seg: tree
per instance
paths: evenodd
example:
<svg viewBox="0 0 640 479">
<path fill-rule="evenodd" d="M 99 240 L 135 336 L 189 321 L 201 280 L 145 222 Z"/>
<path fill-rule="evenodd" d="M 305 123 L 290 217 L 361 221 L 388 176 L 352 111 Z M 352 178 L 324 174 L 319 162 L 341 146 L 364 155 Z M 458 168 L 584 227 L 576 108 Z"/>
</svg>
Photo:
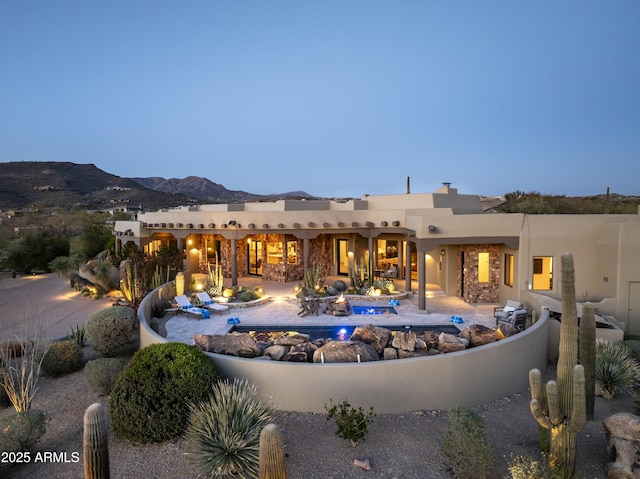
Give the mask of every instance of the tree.
<svg viewBox="0 0 640 479">
<path fill-rule="evenodd" d="M 114 248 L 115 240 L 111 228 L 102 221 L 96 220 L 89 222 L 85 225 L 80 240 L 81 253 L 87 258 L 93 258 L 103 251 Z"/>
</svg>

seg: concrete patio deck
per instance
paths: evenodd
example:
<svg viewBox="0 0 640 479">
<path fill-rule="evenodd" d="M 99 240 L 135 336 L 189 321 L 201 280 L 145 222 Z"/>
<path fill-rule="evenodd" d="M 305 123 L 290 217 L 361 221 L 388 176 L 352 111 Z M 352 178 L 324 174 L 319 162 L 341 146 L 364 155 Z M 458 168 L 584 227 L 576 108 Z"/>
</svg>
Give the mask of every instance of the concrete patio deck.
<svg viewBox="0 0 640 479">
<path fill-rule="evenodd" d="M 198 334 L 224 334 L 232 327 L 226 323 L 228 317 L 238 317 L 242 326 L 286 326 L 292 329 L 308 326 L 377 324 L 394 326 L 443 325 L 454 325 L 450 320 L 453 314 L 463 318 L 464 323 L 456 325 L 460 329 L 472 324 L 481 324 L 488 327 L 495 327 L 493 309 L 497 304 L 468 304 L 459 298 L 446 296 L 437 284 L 428 284 L 426 296 L 427 312 L 418 312 L 417 283 L 412 286 L 414 294 L 410 294 L 408 298 L 400 300 L 400 305 L 395 307 L 398 314 L 368 315 L 331 316 L 322 313 L 322 306 L 319 315 L 299 316 L 300 302 L 295 296 L 293 291 L 298 282 L 281 283 L 265 281 L 257 277 L 242 277 L 239 281 L 240 285 L 252 287 L 260 286 L 271 299 L 268 303 L 254 307 L 240 308 L 233 308 L 227 313 L 220 315 L 212 313 L 210 318 L 202 320 L 191 315 L 177 313 L 174 317 L 169 315 L 165 325 L 168 340 L 194 344 L 193 335 Z M 363 296 L 362 300 L 350 300 L 351 305 L 381 305 L 386 303 L 372 301 Z M 332 277 L 327 280 L 329 284 L 344 277 Z M 401 288 L 405 282 L 396 281 L 397 289 Z"/>
</svg>

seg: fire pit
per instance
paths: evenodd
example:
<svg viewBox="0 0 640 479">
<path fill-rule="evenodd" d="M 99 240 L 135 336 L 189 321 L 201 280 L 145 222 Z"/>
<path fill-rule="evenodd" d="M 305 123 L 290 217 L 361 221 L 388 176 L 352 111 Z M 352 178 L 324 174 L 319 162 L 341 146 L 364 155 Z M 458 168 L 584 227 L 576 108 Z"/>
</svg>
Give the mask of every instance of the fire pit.
<svg viewBox="0 0 640 479">
<path fill-rule="evenodd" d="M 326 308 L 324 313 L 335 316 L 347 316 L 351 314 L 351 307 L 349 302 L 342 293 L 335 301 L 329 302 L 326 303 Z"/>
</svg>

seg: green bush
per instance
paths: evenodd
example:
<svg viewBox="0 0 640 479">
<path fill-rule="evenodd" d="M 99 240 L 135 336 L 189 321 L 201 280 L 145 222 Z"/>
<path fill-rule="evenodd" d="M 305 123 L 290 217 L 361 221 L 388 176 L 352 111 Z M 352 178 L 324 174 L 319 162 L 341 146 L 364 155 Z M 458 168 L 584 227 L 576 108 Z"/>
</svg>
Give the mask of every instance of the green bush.
<svg viewBox="0 0 640 479">
<path fill-rule="evenodd" d="M 372 406 L 366 414 L 362 407 L 355 409 L 345 400 L 334 405 L 330 399 L 330 408 L 325 405 L 325 409 L 328 411 L 327 420 L 334 420 L 337 427 L 336 435 L 346 440 L 350 440 L 352 445 L 356 447 L 360 440 L 365 440 L 368 430 L 368 426 L 375 415 Z"/>
<path fill-rule="evenodd" d="M 113 430 L 118 437 L 142 443 L 160 442 L 178 437 L 183 433 L 188 423 L 190 402 L 197 403 L 206 399 L 220 375 L 206 354 L 196 347 L 181 343 L 164 343 L 151 345 L 135 353 L 129 363 L 120 374 L 111 393 L 110 400 L 110 409 Z"/>
<path fill-rule="evenodd" d="M 600 341 L 596 343 L 596 360 L 595 364 L 596 394 L 606 399 L 610 399 L 614 397 L 617 389 L 621 389 L 632 392 L 640 380 L 640 366 L 629 348 L 620 342 L 606 341 Z"/>
<path fill-rule="evenodd" d="M 76 342 L 69 340 L 52 343 L 43 358 L 41 366 L 42 373 L 47 376 L 61 376 L 78 370 L 83 367 L 83 357 L 82 348 Z"/>
<path fill-rule="evenodd" d="M 129 341 L 130 337 L 136 326 L 136 315 L 134 309 L 127 306 L 113 306 L 93 313 L 87 320 L 85 325 L 87 337 L 91 345 L 99 352 L 106 356 L 112 356 L 123 350 Z"/>
<path fill-rule="evenodd" d="M 451 407 L 448 416 L 451 427 L 443 432 L 443 452 L 450 465 L 455 478 L 482 479 L 486 478 L 495 465 L 495 459 L 492 451 L 486 440 L 487 428 L 481 417 L 471 410 L 460 407 Z"/>
<path fill-rule="evenodd" d="M 45 416 L 43 411 L 37 410 L 26 410 L 28 411 L 17 412 L 5 417 L 0 418 L 0 451 L 7 452 L 21 452 L 32 451 L 42 436 L 45 432 Z"/>
<path fill-rule="evenodd" d="M 347 283 L 342 280 L 337 280 L 333 283 L 333 287 L 338 291 L 336 292 L 343 292 L 347 291 Z"/>
<path fill-rule="evenodd" d="M 572 471 L 562 468 L 551 469 L 548 459 L 544 458 L 540 460 L 536 460 L 529 457 L 519 455 L 511 458 L 508 462 L 508 468 L 511 479 L 578 479 L 582 477 Z"/>
<path fill-rule="evenodd" d="M 261 430 L 271 421 L 275 407 L 270 403 L 257 397 L 256 387 L 243 380 L 226 381 L 220 382 L 214 387 L 212 396 L 207 401 L 191 407 L 192 413 L 191 420 L 186 433 L 187 449 L 193 461 L 201 465 L 205 477 L 224 478 L 228 477 L 247 478 L 254 478 L 258 476 L 259 454 L 259 442 Z"/>
<path fill-rule="evenodd" d="M 239 299 L 244 302 L 252 301 L 253 297 L 252 291 L 245 291 L 240 294 Z"/>
<path fill-rule="evenodd" d="M 126 364 L 125 360 L 117 358 L 98 358 L 87 363 L 84 370 L 87 381 L 91 389 L 99 395 L 107 395 L 111 392 L 119 375 Z"/>
</svg>

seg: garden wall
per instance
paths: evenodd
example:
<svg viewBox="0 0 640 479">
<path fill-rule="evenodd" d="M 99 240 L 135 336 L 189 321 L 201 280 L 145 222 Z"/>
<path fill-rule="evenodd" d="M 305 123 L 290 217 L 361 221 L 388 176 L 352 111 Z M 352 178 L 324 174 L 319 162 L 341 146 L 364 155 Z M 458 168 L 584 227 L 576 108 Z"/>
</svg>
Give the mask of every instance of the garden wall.
<svg viewBox="0 0 640 479">
<path fill-rule="evenodd" d="M 354 406 L 373 407 L 377 413 L 394 413 L 418 410 L 446 410 L 453 406 L 469 407 L 493 401 L 517 393 L 526 393 L 528 386 L 528 373 L 533 368 L 546 370 L 549 328 L 548 310 L 543 309 L 539 320 L 526 331 L 495 343 L 458 352 L 417 358 L 360 363 L 322 364 L 292 363 L 250 359 L 207 353 L 225 377 L 243 377 L 255 384 L 260 392 L 273 398 L 280 409 L 305 412 L 325 412 L 325 404 L 345 399 Z M 150 317 L 151 304 L 161 293 L 162 287 L 145 297 L 139 309 L 141 348 L 153 343 L 167 341 L 149 328 L 146 318 Z"/>
</svg>

